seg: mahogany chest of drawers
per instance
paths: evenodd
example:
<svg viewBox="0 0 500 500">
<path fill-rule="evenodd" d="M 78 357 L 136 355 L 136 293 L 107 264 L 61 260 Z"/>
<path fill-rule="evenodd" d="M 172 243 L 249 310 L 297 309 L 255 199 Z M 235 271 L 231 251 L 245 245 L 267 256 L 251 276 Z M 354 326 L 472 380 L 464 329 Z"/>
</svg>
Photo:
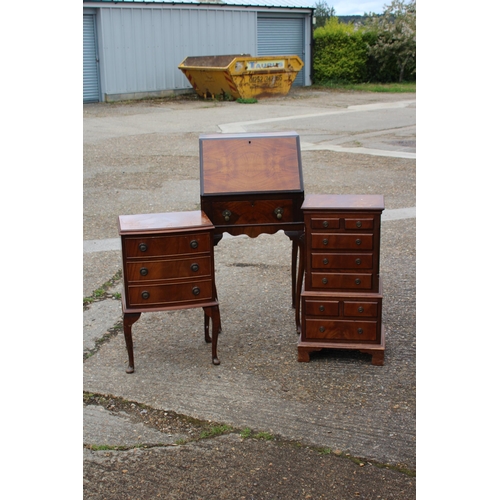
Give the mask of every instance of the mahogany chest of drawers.
<svg viewBox="0 0 500 500">
<path fill-rule="evenodd" d="M 353 349 L 372 354 L 372 364 L 383 364 L 385 341 L 382 320 L 382 293 L 380 275 L 380 220 L 384 205 L 383 195 L 308 195 L 302 205 L 305 228 L 305 274 L 304 287 L 301 294 L 301 324 L 298 348 L 300 361 L 309 361 L 309 352 L 325 348 Z"/>
<path fill-rule="evenodd" d="M 212 357 L 214 364 L 219 364 L 217 356 L 217 339 L 220 326 L 220 320 L 214 274 L 213 241 L 214 226 L 202 211 L 154 214 L 124 215 L 118 217 L 119 233 L 121 238 L 124 288 L 122 307 L 124 315 L 124 331 L 129 357 L 129 373 L 134 371 L 133 349 L 131 328 L 133 323 L 138 320 L 142 312 L 201 307 L 205 310 L 205 340 L 212 343 Z M 212 317 L 212 339 L 209 334 L 209 317 Z"/>
</svg>

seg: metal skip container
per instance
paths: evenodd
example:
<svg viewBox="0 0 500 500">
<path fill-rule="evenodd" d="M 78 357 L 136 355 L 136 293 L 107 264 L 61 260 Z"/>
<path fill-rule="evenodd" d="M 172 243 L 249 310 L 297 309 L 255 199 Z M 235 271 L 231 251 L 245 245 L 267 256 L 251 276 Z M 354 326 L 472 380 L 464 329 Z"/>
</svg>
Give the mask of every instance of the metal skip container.
<svg viewBox="0 0 500 500">
<path fill-rule="evenodd" d="M 254 57 L 247 54 L 239 55 L 202 56 L 186 57 L 178 67 L 184 74 L 198 95 L 203 98 L 216 97 L 239 99 L 258 98 L 286 95 L 289 91 L 298 73 L 303 67 L 303 61 L 296 55 L 276 56 L 262 56 Z"/>
</svg>

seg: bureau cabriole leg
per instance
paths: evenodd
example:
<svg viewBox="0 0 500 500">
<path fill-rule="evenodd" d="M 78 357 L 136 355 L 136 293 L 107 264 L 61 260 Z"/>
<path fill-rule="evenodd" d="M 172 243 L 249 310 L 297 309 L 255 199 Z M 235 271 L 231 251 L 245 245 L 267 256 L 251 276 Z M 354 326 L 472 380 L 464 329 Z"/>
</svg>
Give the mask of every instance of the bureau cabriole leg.
<svg viewBox="0 0 500 500">
<path fill-rule="evenodd" d="M 215 366 L 220 364 L 217 354 L 218 334 L 220 330 L 220 314 L 218 305 L 204 308 L 205 316 L 205 338 L 206 342 L 210 343 L 211 341 L 212 347 L 212 361 Z M 208 332 L 209 316 L 212 320 L 212 336 L 211 339 Z"/>
<path fill-rule="evenodd" d="M 123 326 L 124 330 L 124 334 L 129 361 L 129 365 L 127 369 L 126 368 L 126 373 L 134 373 L 134 359 L 133 350 L 132 329 L 132 325 L 138 320 L 142 313 L 124 313 Z"/>
</svg>

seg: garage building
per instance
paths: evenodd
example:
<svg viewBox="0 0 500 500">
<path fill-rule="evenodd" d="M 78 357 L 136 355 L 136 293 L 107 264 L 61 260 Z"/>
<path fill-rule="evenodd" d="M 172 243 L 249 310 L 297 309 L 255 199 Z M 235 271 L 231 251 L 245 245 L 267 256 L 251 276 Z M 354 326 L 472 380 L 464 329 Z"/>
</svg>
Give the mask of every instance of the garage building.
<svg viewBox="0 0 500 500">
<path fill-rule="evenodd" d="M 116 101 L 149 97 L 159 97 L 179 93 L 192 92 L 192 87 L 178 66 L 188 56 L 247 54 L 254 56 L 279 55 L 298 55 L 305 65 L 297 75 L 294 86 L 311 86 L 312 50 L 312 27 L 314 8 L 309 0 L 237 0 L 183 1 L 171 2 L 152 0 L 83 0 L 83 102 Z"/>
</svg>

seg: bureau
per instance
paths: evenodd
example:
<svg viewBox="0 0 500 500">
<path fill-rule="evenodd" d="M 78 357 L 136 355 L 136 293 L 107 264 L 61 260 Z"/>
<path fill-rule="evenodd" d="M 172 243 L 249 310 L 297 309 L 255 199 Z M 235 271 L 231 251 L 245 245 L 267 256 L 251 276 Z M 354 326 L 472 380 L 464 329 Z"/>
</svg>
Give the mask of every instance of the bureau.
<svg viewBox="0 0 500 500">
<path fill-rule="evenodd" d="M 383 195 L 328 195 L 307 195 L 302 206 L 305 230 L 304 286 L 301 292 L 301 308 L 300 337 L 298 345 L 298 360 L 308 362 L 310 352 L 327 348 L 357 350 L 372 354 L 372 364 L 382 365 L 384 361 L 385 335 L 382 320 L 382 285 L 380 277 L 380 222 L 384 204 Z"/>
<path fill-rule="evenodd" d="M 217 348 L 218 335 L 220 328 L 220 317 L 214 275 L 213 236 L 214 227 L 203 211 L 192 211 L 155 214 L 123 215 L 118 217 L 119 234 L 121 239 L 124 289 L 122 301 L 124 335 L 129 359 L 128 373 L 134 372 L 134 362 L 132 332 L 132 326 L 143 312 L 172 310 L 199 307 L 204 308 L 204 331 L 205 341 L 212 344 L 212 362 L 218 365 Z M 210 318 L 212 322 L 212 336 L 210 336 Z"/>
<path fill-rule="evenodd" d="M 282 229 L 292 242 L 291 278 L 292 282 L 292 303 L 296 310 L 296 321 L 298 326 L 298 299 L 302 283 L 303 269 L 301 262 L 304 226 L 301 206 L 304 200 L 304 194 L 299 135 L 295 132 L 267 133 L 209 134 L 200 135 L 199 141 L 200 161 L 200 190 L 201 208 L 215 225 L 214 240 L 216 246 L 225 232 L 234 235 L 245 234 L 253 238 L 263 233 L 273 234 Z"/>
</svg>

